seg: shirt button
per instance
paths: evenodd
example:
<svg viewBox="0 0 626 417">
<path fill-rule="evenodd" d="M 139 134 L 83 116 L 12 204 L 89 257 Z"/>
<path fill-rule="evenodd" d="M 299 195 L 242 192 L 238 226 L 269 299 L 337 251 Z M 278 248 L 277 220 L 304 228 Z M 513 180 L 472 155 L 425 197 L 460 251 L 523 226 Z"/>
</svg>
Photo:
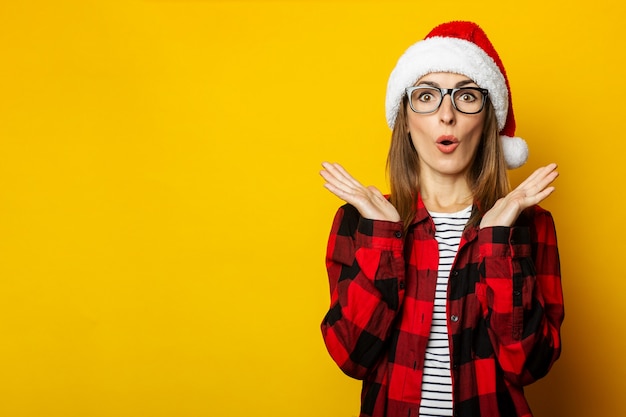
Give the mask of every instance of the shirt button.
<svg viewBox="0 0 626 417">
<path fill-rule="evenodd" d="M 397 238 L 401 238 L 402 236 L 402 232 L 400 231 L 396 231 L 394 234 L 395 237 Z"/>
<path fill-rule="evenodd" d="M 459 318 L 457 315 L 452 315 L 450 318 L 452 322 L 458 322 Z"/>
<path fill-rule="evenodd" d="M 399 288 L 402 289 L 406 288 L 405 287 L 405 283 L 404 282 L 400 282 L 399 284 Z"/>
<path fill-rule="evenodd" d="M 519 296 L 521 295 L 521 291 L 517 290 L 515 292 L 514 290 L 514 294 L 515 296 Z"/>
</svg>

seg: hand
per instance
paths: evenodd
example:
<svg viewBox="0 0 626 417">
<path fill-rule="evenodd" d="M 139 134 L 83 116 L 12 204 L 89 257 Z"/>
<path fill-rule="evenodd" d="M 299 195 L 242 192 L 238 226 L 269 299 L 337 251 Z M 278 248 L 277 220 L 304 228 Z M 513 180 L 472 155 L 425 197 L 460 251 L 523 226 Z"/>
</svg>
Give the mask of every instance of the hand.
<svg viewBox="0 0 626 417">
<path fill-rule="evenodd" d="M 322 163 L 323 169 L 319 174 L 327 181 L 324 185 L 327 189 L 341 199 L 354 206 L 364 218 L 375 220 L 382 220 L 395 222 L 400 221 L 400 216 L 395 208 L 383 195 L 378 189 L 373 186 L 365 187 L 352 177 L 340 164 L 324 162 Z"/>
<path fill-rule="evenodd" d="M 480 224 L 480 228 L 496 226 L 511 226 L 516 220 L 521 212 L 525 209 L 542 201 L 546 198 L 554 191 L 554 187 L 549 185 L 558 177 L 557 165 L 552 163 L 535 171 L 523 182 L 506 196 L 498 200 L 490 210 L 484 215 Z"/>
</svg>

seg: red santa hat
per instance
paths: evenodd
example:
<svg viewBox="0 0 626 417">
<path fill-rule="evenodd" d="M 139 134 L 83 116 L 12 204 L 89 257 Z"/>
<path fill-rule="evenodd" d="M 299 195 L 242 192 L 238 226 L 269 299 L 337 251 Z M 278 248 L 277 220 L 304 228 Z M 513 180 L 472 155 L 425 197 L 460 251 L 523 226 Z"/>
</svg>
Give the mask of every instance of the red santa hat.
<svg viewBox="0 0 626 417">
<path fill-rule="evenodd" d="M 449 72 L 461 74 L 470 78 L 480 87 L 489 90 L 489 98 L 494 107 L 505 158 L 508 168 L 517 168 L 527 162 L 528 150 L 525 140 L 515 136 L 515 124 L 509 84 L 504 67 L 496 51 L 484 32 L 479 26 L 472 22 L 454 21 L 437 26 L 422 40 L 409 47 L 399 59 L 389 78 L 386 97 L 386 115 L 388 126 L 392 129 L 406 88 L 414 85 L 416 81 L 425 75 L 435 72 Z"/>
</svg>

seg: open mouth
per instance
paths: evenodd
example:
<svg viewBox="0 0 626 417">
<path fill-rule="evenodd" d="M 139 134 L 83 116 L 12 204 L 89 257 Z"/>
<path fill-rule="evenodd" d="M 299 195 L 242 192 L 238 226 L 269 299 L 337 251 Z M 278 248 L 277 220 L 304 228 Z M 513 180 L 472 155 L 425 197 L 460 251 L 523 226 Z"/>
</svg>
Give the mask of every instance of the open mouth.
<svg viewBox="0 0 626 417">
<path fill-rule="evenodd" d="M 442 153 L 448 154 L 452 153 L 459 145 L 459 141 L 453 136 L 441 136 L 436 142 L 437 147 Z"/>
<path fill-rule="evenodd" d="M 437 138 L 436 142 L 439 144 L 446 145 L 450 145 L 458 142 L 458 140 L 455 136 L 451 135 L 443 135 L 438 138 Z"/>
</svg>

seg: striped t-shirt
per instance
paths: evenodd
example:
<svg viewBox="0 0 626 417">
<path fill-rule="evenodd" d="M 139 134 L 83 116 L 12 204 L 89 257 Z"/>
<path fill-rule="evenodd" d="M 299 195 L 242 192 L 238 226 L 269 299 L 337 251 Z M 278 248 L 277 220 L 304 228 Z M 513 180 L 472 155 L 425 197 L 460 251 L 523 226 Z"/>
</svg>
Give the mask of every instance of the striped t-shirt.
<svg viewBox="0 0 626 417">
<path fill-rule="evenodd" d="M 453 416 L 452 389 L 452 384 L 450 368 L 450 351 L 447 326 L 447 317 L 446 313 L 448 280 L 464 228 L 471 214 L 472 207 L 470 206 L 460 211 L 453 213 L 447 213 L 429 212 L 436 228 L 435 237 L 438 242 L 439 254 L 439 263 L 432 324 L 428 343 L 426 347 L 422 385 L 422 400 L 420 405 L 419 416 L 423 417 L 438 416 Z"/>
</svg>

